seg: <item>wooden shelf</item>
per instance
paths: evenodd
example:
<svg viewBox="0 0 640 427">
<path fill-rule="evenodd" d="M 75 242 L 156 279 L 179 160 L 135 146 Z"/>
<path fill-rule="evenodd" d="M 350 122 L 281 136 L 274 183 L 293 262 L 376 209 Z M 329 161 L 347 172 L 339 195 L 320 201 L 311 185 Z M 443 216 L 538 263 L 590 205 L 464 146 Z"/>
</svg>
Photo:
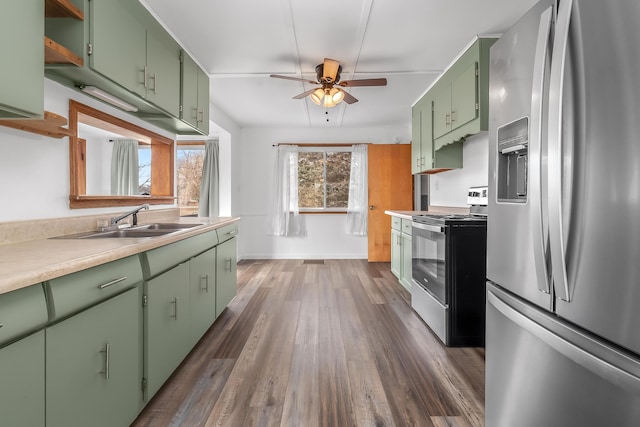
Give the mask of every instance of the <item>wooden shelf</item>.
<svg viewBox="0 0 640 427">
<path fill-rule="evenodd" d="M 68 49 L 49 38 L 45 36 L 44 40 L 45 58 L 45 64 L 72 64 L 81 67 L 83 66 L 83 59 L 72 52 Z"/>
<path fill-rule="evenodd" d="M 84 13 L 68 0 L 45 0 L 45 17 L 68 17 L 73 18 L 79 20 L 84 20 Z"/>
<path fill-rule="evenodd" d="M 0 125 L 29 132 L 56 138 L 61 138 L 67 136 L 73 136 L 75 133 L 67 128 L 63 127 L 67 125 L 67 119 L 61 116 L 45 110 L 44 119 L 6 120 L 0 120 Z"/>
</svg>

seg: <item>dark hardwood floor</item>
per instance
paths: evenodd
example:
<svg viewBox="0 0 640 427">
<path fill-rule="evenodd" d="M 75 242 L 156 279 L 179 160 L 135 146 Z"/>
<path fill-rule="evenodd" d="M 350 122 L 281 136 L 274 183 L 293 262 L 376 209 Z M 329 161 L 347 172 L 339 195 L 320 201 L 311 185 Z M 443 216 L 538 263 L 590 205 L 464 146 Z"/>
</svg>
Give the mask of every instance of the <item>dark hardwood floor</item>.
<svg viewBox="0 0 640 427">
<path fill-rule="evenodd" d="M 324 264 L 305 263 L 301 260 L 248 260 L 238 264 L 238 295 L 173 375 L 135 421 L 133 426 L 358 426 L 484 426 L 484 348 L 445 348 L 409 306 L 409 294 L 391 273 L 388 263 L 369 263 L 365 260 L 326 260 Z"/>
</svg>

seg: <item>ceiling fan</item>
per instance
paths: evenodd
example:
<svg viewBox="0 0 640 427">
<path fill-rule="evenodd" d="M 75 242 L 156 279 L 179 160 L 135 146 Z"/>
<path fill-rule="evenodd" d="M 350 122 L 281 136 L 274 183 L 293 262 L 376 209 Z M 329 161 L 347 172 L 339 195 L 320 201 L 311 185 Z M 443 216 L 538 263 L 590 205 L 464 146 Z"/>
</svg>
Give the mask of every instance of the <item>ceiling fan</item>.
<svg viewBox="0 0 640 427">
<path fill-rule="evenodd" d="M 344 100 L 348 104 L 353 104 L 359 100 L 341 88 L 345 87 L 368 86 L 386 86 L 387 82 L 386 78 L 380 78 L 340 81 L 340 75 L 342 68 L 338 61 L 329 58 L 325 58 L 323 64 L 318 64 L 315 68 L 317 77 L 317 81 L 300 78 L 272 74 L 270 77 L 304 82 L 314 84 L 321 85 L 321 87 L 309 90 L 293 97 L 293 99 L 301 99 L 309 95 L 313 102 L 324 107 L 332 107 Z"/>
</svg>

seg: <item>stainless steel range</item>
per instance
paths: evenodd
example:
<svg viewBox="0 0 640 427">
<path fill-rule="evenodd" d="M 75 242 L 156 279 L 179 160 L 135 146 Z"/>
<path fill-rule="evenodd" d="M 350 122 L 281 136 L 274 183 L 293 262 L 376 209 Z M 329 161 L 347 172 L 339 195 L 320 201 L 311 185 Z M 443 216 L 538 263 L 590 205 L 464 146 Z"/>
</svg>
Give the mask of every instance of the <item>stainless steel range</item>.
<svg viewBox="0 0 640 427">
<path fill-rule="evenodd" d="M 486 237 L 487 187 L 471 187 L 469 191 L 467 201 L 471 206 L 469 215 L 457 215 L 432 213 L 412 216 L 412 306 L 438 337 L 448 346 L 484 346 L 486 258 Z"/>
</svg>

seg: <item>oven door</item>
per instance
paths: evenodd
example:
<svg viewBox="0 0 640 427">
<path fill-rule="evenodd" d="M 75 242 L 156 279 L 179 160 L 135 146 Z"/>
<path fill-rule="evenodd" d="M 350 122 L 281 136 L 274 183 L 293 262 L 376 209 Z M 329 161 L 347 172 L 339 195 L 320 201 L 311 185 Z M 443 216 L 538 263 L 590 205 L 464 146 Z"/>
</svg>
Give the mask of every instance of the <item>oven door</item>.
<svg viewBox="0 0 640 427">
<path fill-rule="evenodd" d="M 445 307 L 448 303 L 446 293 L 445 270 L 446 272 L 445 246 L 446 242 L 445 235 L 445 227 L 425 224 L 416 222 L 412 222 L 412 276 L 414 283 L 423 288 L 439 301 Z"/>
</svg>

